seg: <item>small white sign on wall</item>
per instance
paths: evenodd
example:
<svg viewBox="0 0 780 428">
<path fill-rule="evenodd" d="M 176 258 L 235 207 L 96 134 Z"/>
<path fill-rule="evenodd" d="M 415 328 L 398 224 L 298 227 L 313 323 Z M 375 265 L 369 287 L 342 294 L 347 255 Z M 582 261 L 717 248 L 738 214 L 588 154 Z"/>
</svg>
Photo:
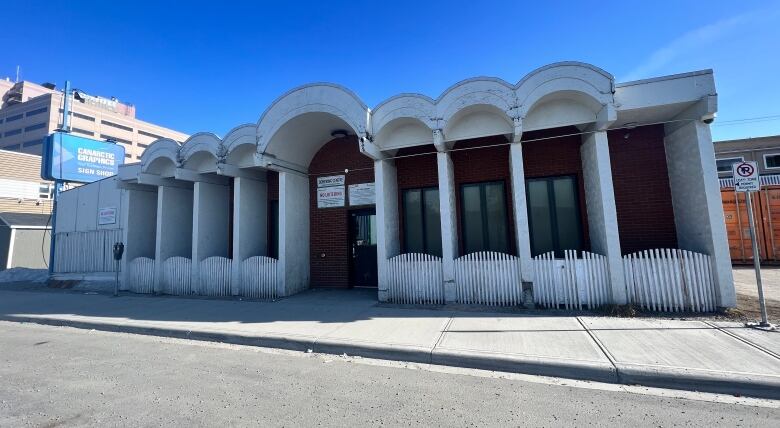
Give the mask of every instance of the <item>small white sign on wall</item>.
<svg viewBox="0 0 780 428">
<path fill-rule="evenodd" d="M 98 225 L 114 224 L 116 223 L 117 207 L 105 207 L 98 210 Z"/>
<path fill-rule="evenodd" d="M 371 205 L 375 204 L 375 183 L 363 183 L 359 184 L 349 185 L 349 200 L 350 206 L 365 205 Z"/>
<path fill-rule="evenodd" d="M 317 204 L 318 208 L 326 208 L 343 207 L 345 203 L 345 187 L 343 186 L 336 186 L 321 188 L 317 188 Z"/>
<path fill-rule="evenodd" d="M 328 187 L 337 186 L 345 186 L 345 175 L 338 175 L 334 176 L 317 177 L 317 189 Z"/>
</svg>

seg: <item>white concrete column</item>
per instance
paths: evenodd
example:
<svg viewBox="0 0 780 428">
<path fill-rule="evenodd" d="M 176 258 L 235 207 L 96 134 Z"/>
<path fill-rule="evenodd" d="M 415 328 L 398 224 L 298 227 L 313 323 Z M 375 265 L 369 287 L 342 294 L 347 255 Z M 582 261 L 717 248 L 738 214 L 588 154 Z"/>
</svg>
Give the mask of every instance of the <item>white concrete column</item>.
<svg viewBox="0 0 780 428">
<path fill-rule="evenodd" d="M 233 207 L 233 221 L 232 284 L 232 295 L 239 295 L 241 265 L 243 261 L 250 257 L 267 255 L 268 229 L 268 189 L 267 182 L 237 176 L 234 180 Z"/>
<path fill-rule="evenodd" d="M 192 225 L 193 189 L 175 187 L 159 186 L 157 196 L 157 214 L 155 252 L 155 282 L 154 291 L 160 294 L 163 290 L 163 264 L 168 258 L 176 256 L 187 257 L 192 257 Z"/>
<path fill-rule="evenodd" d="M 514 219 L 515 241 L 518 255 L 521 265 L 521 277 L 522 281 L 530 282 L 534 280 L 533 273 L 528 216 L 525 180 L 522 147 L 519 134 L 515 134 L 515 139 L 510 146 L 510 165 L 512 198 Z"/>
<path fill-rule="evenodd" d="M 209 257 L 216 256 L 229 257 L 228 250 L 230 187 L 225 185 L 202 182 L 195 182 L 193 192 L 192 232 L 192 275 L 191 282 L 193 290 L 196 294 L 202 294 L 203 287 L 200 281 L 200 262 Z"/>
<path fill-rule="evenodd" d="M 719 307 L 736 307 L 736 299 L 723 211 L 714 154 L 714 150 L 709 125 L 697 120 L 681 125 L 667 125 L 665 140 L 666 157 L 674 211 L 678 245 L 682 249 L 711 255 L 718 302 Z"/>
<path fill-rule="evenodd" d="M 297 172 L 279 171 L 279 260 L 278 265 L 280 281 L 279 290 L 280 296 L 287 296 L 301 291 L 309 287 L 310 279 L 310 254 L 309 181 L 308 177 Z"/>
<path fill-rule="evenodd" d="M 386 277 L 386 260 L 400 254 L 400 236 L 398 202 L 397 171 L 393 160 L 374 160 L 376 203 L 377 241 L 378 283 L 378 299 L 383 302 L 388 300 L 388 287 Z"/>
<path fill-rule="evenodd" d="M 459 255 L 457 225 L 456 189 L 454 182 L 454 167 L 449 153 L 444 151 L 438 151 L 437 156 L 440 208 L 442 247 L 442 263 L 445 297 L 445 302 L 454 302 L 456 297 L 455 288 L 455 276 L 454 261 Z"/>
<path fill-rule="evenodd" d="M 596 253 L 606 256 L 612 293 L 612 302 L 616 304 L 628 304 L 624 277 L 613 184 L 608 142 L 606 131 L 598 131 L 585 135 L 581 149 L 584 183 L 591 250 Z"/>
</svg>

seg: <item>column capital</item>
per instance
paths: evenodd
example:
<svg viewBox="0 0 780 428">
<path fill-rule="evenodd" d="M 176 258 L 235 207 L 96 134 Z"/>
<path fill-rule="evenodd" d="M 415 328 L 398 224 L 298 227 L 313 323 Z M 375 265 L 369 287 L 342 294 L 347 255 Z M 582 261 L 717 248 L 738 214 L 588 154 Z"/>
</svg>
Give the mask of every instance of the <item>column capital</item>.
<svg viewBox="0 0 780 428">
<path fill-rule="evenodd" d="M 522 120 L 523 119 L 518 116 L 516 116 L 512 118 L 513 122 L 513 131 L 512 142 L 514 143 L 518 143 L 521 141 L 522 133 Z"/>
<path fill-rule="evenodd" d="M 445 152 L 447 148 L 446 149 L 446 144 L 444 140 L 444 133 L 442 129 L 433 129 L 433 143 L 436 148 L 438 152 Z"/>
</svg>

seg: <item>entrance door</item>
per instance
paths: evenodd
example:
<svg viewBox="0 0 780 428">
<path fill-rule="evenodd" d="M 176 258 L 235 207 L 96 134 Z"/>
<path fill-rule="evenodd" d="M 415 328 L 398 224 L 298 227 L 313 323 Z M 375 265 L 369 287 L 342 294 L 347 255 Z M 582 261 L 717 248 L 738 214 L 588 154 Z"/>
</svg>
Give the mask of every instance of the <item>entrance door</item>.
<svg viewBox="0 0 780 428">
<path fill-rule="evenodd" d="M 532 256 L 554 251 L 556 258 L 563 258 L 564 250 L 582 250 L 582 232 L 576 181 L 574 176 L 558 176 L 556 177 L 538 178 L 526 180 Z"/>
<path fill-rule="evenodd" d="M 350 278 L 351 286 L 356 287 L 377 287 L 377 252 L 375 208 L 350 211 L 350 242 L 349 240 L 351 258 L 350 269 Z"/>
</svg>

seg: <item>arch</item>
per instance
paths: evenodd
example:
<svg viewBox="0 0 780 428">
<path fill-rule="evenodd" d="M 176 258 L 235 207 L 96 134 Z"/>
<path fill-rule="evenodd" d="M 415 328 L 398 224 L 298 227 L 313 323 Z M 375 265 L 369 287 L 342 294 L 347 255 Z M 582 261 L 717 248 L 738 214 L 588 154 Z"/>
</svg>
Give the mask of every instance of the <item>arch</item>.
<svg viewBox="0 0 780 428">
<path fill-rule="evenodd" d="M 199 152 L 208 152 L 217 159 L 221 156 L 220 152 L 222 143 L 221 139 L 215 134 L 207 132 L 199 132 L 189 137 L 180 148 L 180 156 L 184 165 L 192 156 Z"/>
<path fill-rule="evenodd" d="M 179 143 L 171 139 L 165 138 L 156 140 L 142 153 L 141 160 L 141 172 L 157 173 L 163 163 L 157 160 L 166 159 L 172 164 L 174 169 L 178 165 L 179 159 L 179 153 L 180 147 Z"/>
<path fill-rule="evenodd" d="M 379 134 L 386 125 L 398 119 L 404 118 L 415 119 L 431 130 L 435 129 L 436 111 L 435 101 L 429 97 L 419 94 L 399 94 L 388 99 L 379 104 L 371 113 L 371 133 L 375 135 Z"/>
<path fill-rule="evenodd" d="M 374 137 L 374 142 L 380 149 L 385 150 L 396 149 L 433 143 L 433 131 L 430 126 L 419 119 L 414 117 L 398 117 L 383 126 Z"/>
<path fill-rule="evenodd" d="M 257 142 L 257 124 L 244 124 L 233 128 L 228 133 L 223 139 L 222 143 L 229 154 L 238 147 L 242 145 L 249 145 L 256 146 Z"/>
<path fill-rule="evenodd" d="M 505 114 L 516 104 L 512 86 L 502 79 L 485 77 L 479 77 L 459 82 L 447 89 L 436 101 L 438 118 L 447 123 L 460 111 L 469 107 L 481 105 L 491 106 Z"/>
<path fill-rule="evenodd" d="M 293 89 L 275 101 L 263 114 L 258 122 L 258 147 L 260 152 L 270 154 L 282 160 L 303 166 L 307 166 L 317 151 L 323 144 L 331 139 L 331 132 L 337 129 L 343 129 L 360 135 L 366 132 L 368 124 L 369 109 L 355 94 L 343 87 L 334 84 L 318 83 Z"/>
<path fill-rule="evenodd" d="M 531 127 L 535 128 L 570 125 L 580 123 L 590 117 L 589 121 L 596 121 L 596 116 L 605 106 L 614 104 L 614 79 L 609 73 L 592 65 L 578 62 L 561 62 L 539 68 L 526 75 L 516 86 L 515 92 L 519 108 L 519 115 L 524 118 L 524 128 Z"/>
<path fill-rule="evenodd" d="M 510 133 L 513 129 L 512 118 L 508 115 L 516 104 L 512 86 L 503 80 L 495 78 L 480 77 L 462 81 L 448 88 L 437 101 L 437 116 L 443 122 L 438 125 L 444 130 L 444 138 L 449 141 Z"/>
<path fill-rule="evenodd" d="M 254 155 L 257 151 L 257 145 L 258 141 L 257 134 L 257 124 L 245 124 L 233 128 L 224 138 L 222 143 L 226 154 L 225 162 L 229 164 L 240 166 L 247 166 L 252 165 Z"/>
</svg>

